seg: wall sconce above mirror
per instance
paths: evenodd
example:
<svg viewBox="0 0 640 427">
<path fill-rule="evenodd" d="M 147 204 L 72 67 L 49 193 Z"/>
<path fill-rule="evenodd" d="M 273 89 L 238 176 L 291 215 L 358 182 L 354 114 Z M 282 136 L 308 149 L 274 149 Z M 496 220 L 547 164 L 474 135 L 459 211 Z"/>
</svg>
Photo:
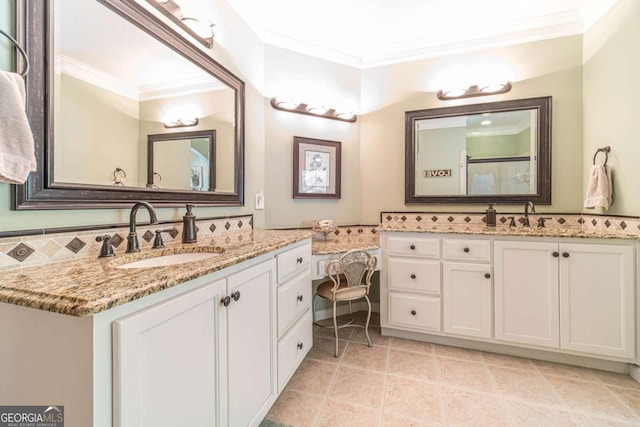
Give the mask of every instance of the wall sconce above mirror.
<svg viewBox="0 0 640 427">
<path fill-rule="evenodd" d="M 406 112 L 406 135 L 405 204 L 456 203 L 518 203 L 530 201 L 543 205 L 551 204 L 551 97 L 536 98 L 449 107 Z"/>
<path fill-rule="evenodd" d="M 159 11 L 171 21 L 207 48 L 212 48 L 214 35 L 213 30 L 214 24 L 208 21 L 204 21 L 193 17 L 185 17 L 181 8 L 174 0 L 147 0 L 147 2 Z"/>
<path fill-rule="evenodd" d="M 271 99 L 271 105 L 274 109 L 288 112 L 307 115 L 348 122 L 352 123 L 357 121 L 357 116 L 355 112 L 339 111 L 335 109 L 322 106 L 315 106 L 290 100 L 275 97 Z"/>
<path fill-rule="evenodd" d="M 163 124 L 165 128 L 171 128 L 188 127 L 197 126 L 199 123 L 199 119 L 194 117 L 192 118 L 182 118 L 174 120 L 171 120 L 163 122 Z"/>
<path fill-rule="evenodd" d="M 443 100 L 451 100 L 472 97 L 493 95 L 506 93 L 510 91 L 512 87 L 510 81 L 505 83 L 498 83 L 482 85 L 472 85 L 467 88 L 449 89 L 444 89 L 437 92 L 438 99 Z"/>
</svg>

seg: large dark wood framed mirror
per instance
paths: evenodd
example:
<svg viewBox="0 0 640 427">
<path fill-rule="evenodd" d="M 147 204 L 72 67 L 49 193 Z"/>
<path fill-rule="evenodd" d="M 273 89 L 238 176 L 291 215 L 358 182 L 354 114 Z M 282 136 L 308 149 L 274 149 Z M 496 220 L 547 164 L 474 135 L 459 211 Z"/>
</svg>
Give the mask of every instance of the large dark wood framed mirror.
<svg viewBox="0 0 640 427">
<path fill-rule="evenodd" d="M 439 108 L 406 112 L 405 133 L 405 204 L 462 203 L 519 203 L 529 201 L 543 205 L 551 205 L 551 97 L 534 98 Z"/>
<path fill-rule="evenodd" d="M 187 202 L 205 206 L 243 205 L 244 151 L 244 82 L 215 61 L 189 40 L 166 24 L 141 2 L 130 0 L 19 0 L 18 5 L 18 36 L 27 47 L 31 68 L 27 81 L 27 112 L 35 137 L 38 168 L 24 185 L 16 185 L 13 209 L 58 209 L 127 207 L 132 201 L 145 200 L 160 206 L 178 206 Z M 178 131 L 198 132 L 215 129 L 215 147 L 211 152 L 209 169 L 217 172 L 216 184 L 171 188 L 149 185 L 147 154 L 148 135 L 172 134 Z M 186 122 L 194 118 L 198 119 L 193 127 L 169 129 L 164 125 L 168 122 Z"/>
</svg>

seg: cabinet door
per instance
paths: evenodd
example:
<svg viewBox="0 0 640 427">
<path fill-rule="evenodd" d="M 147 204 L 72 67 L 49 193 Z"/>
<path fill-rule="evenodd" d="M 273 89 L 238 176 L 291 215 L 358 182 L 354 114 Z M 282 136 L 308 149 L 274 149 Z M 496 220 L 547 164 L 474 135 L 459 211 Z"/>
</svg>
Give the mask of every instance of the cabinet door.
<svg viewBox="0 0 640 427">
<path fill-rule="evenodd" d="M 226 283 L 222 280 L 153 306 L 114 322 L 113 327 L 114 361 L 114 426 L 173 427 L 181 425 L 198 426 L 221 426 L 221 414 L 217 412 L 216 400 L 221 394 L 217 368 L 220 349 L 224 342 L 224 325 L 218 325 L 220 300 L 224 295 Z"/>
<path fill-rule="evenodd" d="M 495 326 L 495 336 L 497 340 L 558 348 L 559 344 L 558 264 L 558 258 L 553 256 L 558 250 L 558 243 L 535 242 L 495 241 L 494 246 Z"/>
<path fill-rule="evenodd" d="M 274 311 L 275 291 L 275 260 L 271 260 L 228 277 L 228 295 L 238 295 L 237 300 L 232 299 L 226 311 L 228 327 L 227 372 L 229 426 L 241 426 L 258 425 L 275 399 L 276 393 L 275 366 L 276 332 Z"/>
<path fill-rule="evenodd" d="M 603 355 L 633 358 L 635 353 L 634 302 L 634 285 L 633 248 L 629 246 L 578 244 L 560 244 L 560 273 L 561 348 Z"/>
<path fill-rule="evenodd" d="M 492 332 L 492 282 L 490 264 L 470 264 L 443 262 L 443 309 L 444 321 L 443 328 L 445 332 L 476 337 L 491 338 Z"/>
</svg>

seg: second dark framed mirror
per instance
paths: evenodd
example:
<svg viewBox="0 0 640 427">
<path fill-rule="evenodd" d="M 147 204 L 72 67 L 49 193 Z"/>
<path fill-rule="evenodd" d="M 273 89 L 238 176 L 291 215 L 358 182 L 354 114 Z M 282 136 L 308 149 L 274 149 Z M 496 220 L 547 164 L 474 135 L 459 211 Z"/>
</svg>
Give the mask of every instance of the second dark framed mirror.
<svg viewBox="0 0 640 427">
<path fill-rule="evenodd" d="M 551 205 L 551 97 L 525 99 L 411 111 L 405 113 L 405 204 L 460 203 L 518 203 L 530 201 L 543 205 Z"/>
</svg>

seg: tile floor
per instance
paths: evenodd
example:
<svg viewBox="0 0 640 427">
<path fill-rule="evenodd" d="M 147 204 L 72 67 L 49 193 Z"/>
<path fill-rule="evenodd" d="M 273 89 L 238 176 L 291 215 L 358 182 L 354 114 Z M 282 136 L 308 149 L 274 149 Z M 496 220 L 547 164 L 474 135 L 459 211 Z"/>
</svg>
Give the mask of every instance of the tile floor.
<svg viewBox="0 0 640 427">
<path fill-rule="evenodd" d="M 625 375 L 521 358 L 381 336 L 377 319 L 373 319 L 370 334 L 374 347 L 368 348 L 363 329 L 347 328 L 340 331 L 340 357 L 334 358 L 333 330 L 314 328 L 314 346 L 270 411 L 263 425 L 281 425 L 297 427 L 381 426 L 390 427 L 421 426 L 532 426 L 585 427 L 640 426 L 640 384 Z M 358 322 L 364 317 L 358 313 Z"/>
</svg>

